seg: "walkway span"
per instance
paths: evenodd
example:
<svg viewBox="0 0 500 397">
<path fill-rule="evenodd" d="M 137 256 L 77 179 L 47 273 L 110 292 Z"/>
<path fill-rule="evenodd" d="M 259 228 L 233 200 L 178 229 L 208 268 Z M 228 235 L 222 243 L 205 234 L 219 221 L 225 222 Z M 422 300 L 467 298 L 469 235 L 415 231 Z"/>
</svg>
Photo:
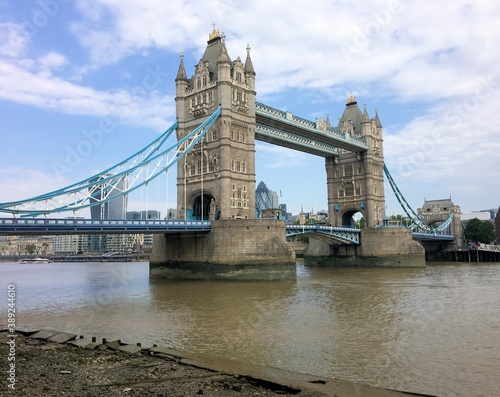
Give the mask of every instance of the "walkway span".
<svg viewBox="0 0 500 397">
<path fill-rule="evenodd" d="M 347 133 L 339 132 L 327 127 L 324 131 L 317 129 L 316 123 L 296 116 L 289 112 L 276 109 L 258 102 L 256 102 L 256 125 L 255 139 L 277 145 L 323 157 L 339 156 L 339 148 L 355 152 L 363 152 L 369 150 L 364 139 L 354 137 Z"/>
</svg>

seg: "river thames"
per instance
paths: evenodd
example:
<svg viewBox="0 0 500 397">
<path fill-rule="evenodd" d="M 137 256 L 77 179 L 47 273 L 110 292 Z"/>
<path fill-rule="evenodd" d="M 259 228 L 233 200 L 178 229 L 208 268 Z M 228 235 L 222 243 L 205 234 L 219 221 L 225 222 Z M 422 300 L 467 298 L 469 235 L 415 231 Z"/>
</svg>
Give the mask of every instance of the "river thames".
<svg viewBox="0 0 500 397">
<path fill-rule="evenodd" d="M 0 305 L 2 313 L 7 313 L 7 290 L 9 284 L 16 284 L 17 324 L 49 329 L 134 343 L 139 342 L 234 359 L 300 372 L 348 380 L 393 389 L 443 396 L 500 396 L 500 264 L 433 264 L 421 269 L 308 268 L 299 260 L 297 264 L 297 280 L 292 282 L 173 282 L 149 279 L 147 263 L 60 263 L 34 264 L 0 263 L 0 277 L 4 298 Z"/>
</svg>

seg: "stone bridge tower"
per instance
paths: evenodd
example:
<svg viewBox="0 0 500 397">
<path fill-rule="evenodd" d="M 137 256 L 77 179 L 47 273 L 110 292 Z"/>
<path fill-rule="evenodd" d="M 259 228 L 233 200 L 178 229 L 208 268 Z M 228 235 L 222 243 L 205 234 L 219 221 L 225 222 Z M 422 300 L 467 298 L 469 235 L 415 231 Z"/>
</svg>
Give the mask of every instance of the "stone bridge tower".
<svg viewBox="0 0 500 397">
<path fill-rule="evenodd" d="M 352 227 L 352 215 L 358 212 L 362 212 L 366 228 L 370 228 L 383 224 L 383 219 L 385 215 L 385 203 L 383 165 L 384 166 L 382 128 L 377 111 L 374 117 L 370 118 L 365 105 L 363 113 L 359 109 L 356 99 L 351 94 L 347 101 L 345 110 L 339 121 L 338 127 L 334 129 L 349 135 L 365 139 L 369 151 L 362 153 L 354 153 L 340 149 L 340 156 L 327 158 L 325 163 L 327 175 L 328 207 L 330 225 Z"/>
<path fill-rule="evenodd" d="M 187 78 L 182 55 L 176 79 L 176 112 L 179 123 L 177 131 L 177 140 L 181 139 L 199 125 L 221 104 L 222 114 L 200 143 L 182 160 L 178 162 L 177 193 L 178 219 L 194 220 L 201 219 L 255 219 L 255 145 L 254 141 L 255 129 L 255 73 L 250 56 L 249 46 L 244 64 L 239 57 L 232 62 L 226 49 L 225 38 L 214 28 L 208 40 L 204 54 L 197 65 L 193 77 Z"/>
<path fill-rule="evenodd" d="M 424 203 L 422 207 L 417 209 L 417 214 L 428 226 L 437 226 L 445 221 L 453 214 L 454 218 L 448 229 L 449 234 L 455 235 L 456 239 L 453 243 L 455 247 L 460 248 L 464 246 L 464 231 L 461 222 L 461 210 L 459 206 L 454 204 L 450 197 L 449 199 L 429 200 L 424 200 Z"/>
</svg>

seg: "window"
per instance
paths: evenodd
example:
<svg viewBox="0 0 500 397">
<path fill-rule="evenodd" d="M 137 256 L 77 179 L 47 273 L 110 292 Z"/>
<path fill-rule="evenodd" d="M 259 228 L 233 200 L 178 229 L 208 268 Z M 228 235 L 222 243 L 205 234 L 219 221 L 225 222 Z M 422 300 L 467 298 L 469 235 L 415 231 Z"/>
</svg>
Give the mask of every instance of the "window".
<svg viewBox="0 0 500 397">
<path fill-rule="evenodd" d="M 345 195 L 348 196 L 354 196 L 354 188 L 351 186 L 347 187 L 346 187 L 345 191 Z"/>
<path fill-rule="evenodd" d="M 346 177 L 352 177 L 353 173 L 353 169 L 351 165 L 347 165 L 346 167 L 345 165 L 345 169 L 344 172 Z"/>
</svg>

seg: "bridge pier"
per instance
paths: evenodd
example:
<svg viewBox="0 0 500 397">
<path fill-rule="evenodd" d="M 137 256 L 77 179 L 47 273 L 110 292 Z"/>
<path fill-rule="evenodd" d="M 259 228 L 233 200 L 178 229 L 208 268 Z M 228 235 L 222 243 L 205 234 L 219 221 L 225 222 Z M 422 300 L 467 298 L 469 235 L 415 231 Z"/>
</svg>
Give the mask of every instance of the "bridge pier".
<svg viewBox="0 0 500 397">
<path fill-rule="evenodd" d="M 304 261 L 307 266 L 335 266 L 388 267 L 425 267 L 425 251 L 421 244 L 414 240 L 413 241 L 411 229 L 401 228 L 364 228 L 361 233 L 361 246 L 343 245 L 333 245 L 329 244 L 323 240 L 316 240 L 310 237 L 309 244 L 304 253 Z"/>
<path fill-rule="evenodd" d="M 153 250 L 150 260 L 150 277 L 160 277 L 172 280 L 239 280 L 250 281 L 263 280 L 267 281 L 278 280 L 288 280 L 296 278 L 296 268 L 295 253 L 285 240 L 285 222 L 276 220 L 242 220 L 220 220 L 212 222 L 212 230 L 208 233 L 176 233 L 155 235 Z"/>
</svg>

